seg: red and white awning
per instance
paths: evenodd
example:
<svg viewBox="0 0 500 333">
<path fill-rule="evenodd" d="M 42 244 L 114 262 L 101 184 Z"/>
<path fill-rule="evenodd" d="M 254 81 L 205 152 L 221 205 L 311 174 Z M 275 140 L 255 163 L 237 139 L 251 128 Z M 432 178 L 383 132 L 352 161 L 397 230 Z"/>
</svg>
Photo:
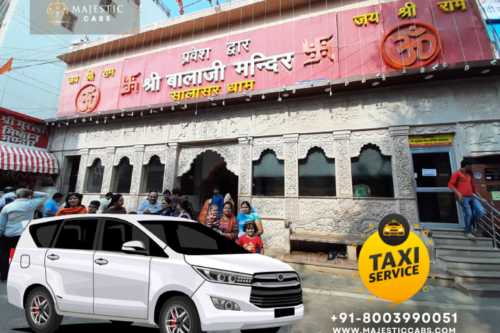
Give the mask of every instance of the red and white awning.
<svg viewBox="0 0 500 333">
<path fill-rule="evenodd" d="M 0 144 L 0 169 L 5 170 L 18 171 L 36 173 L 44 173 L 55 174 L 59 173 L 57 161 L 53 154 L 38 150 L 4 145 Z"/>
</svg>

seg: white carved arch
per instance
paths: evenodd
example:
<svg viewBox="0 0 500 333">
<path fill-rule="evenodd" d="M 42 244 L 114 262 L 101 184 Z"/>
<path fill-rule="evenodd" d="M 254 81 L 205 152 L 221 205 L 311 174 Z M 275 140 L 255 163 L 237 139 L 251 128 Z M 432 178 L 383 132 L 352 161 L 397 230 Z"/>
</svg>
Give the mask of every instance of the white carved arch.
<svg viewBox="0 0 500 333">
<path fill-rule="evenodd" d="M 161 164 L 165 165 L 166 163 L 166 153 L 152 152 L 145 152 L 144 154 L 143 161 L 143 165 L 146 165 L 150 163 L 151 159 L 155 156 L 157 156 L 160 160 Z"/>
<path fill-rule="evenodd" d="M 105 166 L 106 160 L 105 158 L 98 155 L 89 155 L 88 164 L 87 162 L 87 167 L 91 167 L 94 163 L 95 161 L 99 159 L 101 161 L 101 165 L 104 166 Z"/>
<path fill-rule="evenodd" d="M 380 150 L 381 154 L 385 156 L 392 156 L 390 141 L 389 139 L 384 139 L 376 140 L 370 139 L 372 140 L 350 140 L 350 156 L 351 158 L 355 157 L 359 157 L 362 149 L 364 147 L 371 144 L 377 146 Z"/>
<path fill-rule="evenodd" d="M 270 150 L 274 152 L 278 160 L 284 160 L 284 151 L 283 146 L 284 145 L 280 144 L 278 145 L 273 145 L 275 146 L 267 145 L 262 145 L 264 146 L 257 145 L 253 146 L 253 151 L 252 160 L 255 161 L 259 160 L 261 156 L 266 150 Z"/>
<path fill-rule="evenodd" d="M 235 175 L 239 176 L 239 145 L 221 145 L 219 146 L 212 146 L 200 148 L 201 147 L 195 147 L 183 148 L 180 150 L 178 170 L 178 176 L 181 176 L 190 170 L 192 162 L 200 155 L 205 152 L 210 151 L 214 152 L 221 156 L 227 164 L 226 168 L 235 174 Z"/>
<path fill-rule="evenodd" d="M 321 148 L 327 158 L 336 158 L 334 149 L 333 142 L 313 142 L 309 143 L 307 142 L 305 143 L 299 143 L 298 159 L 303 159 L 307 158 L 307 156 L 310 150 L 314 148 Z"/>
<path fill-rule="evenodd" d="M 117 148 L 115 153 L 113 166 L 118 166 L 123 157 L 127 157 L 129 159 L 130 165 L 134 165 L 135 161 L 134 147 L 125 147 L 123 148 Z"/>
<path fill-rule="evenodd" d="M 132 166 L 133 166 L 134 158 L 129 156 L 124 155 L 120 156 L 116 156 L 115 154 L 114 166 L 118 166 L 121 163 L 123 159 L 127 158 L 129 160 L 129 164 Z"/>
</svg>

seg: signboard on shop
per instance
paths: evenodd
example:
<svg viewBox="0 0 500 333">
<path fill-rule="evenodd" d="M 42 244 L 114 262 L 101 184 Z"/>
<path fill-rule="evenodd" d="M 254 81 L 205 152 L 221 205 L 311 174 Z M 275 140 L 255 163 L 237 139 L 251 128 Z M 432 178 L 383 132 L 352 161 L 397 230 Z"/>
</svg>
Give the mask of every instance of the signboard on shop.
<svg viewBox="0 0 500 333">
<path fill-rule="evenodd" d="M 397 1 L 337 12 L 332 12 L 312 17 L 239 33 L 230 32 L 225 36 L 202 42 L 187 43 L 191 38 L 177 39 L 174 43 L 184 45 L 155 51 L 152 46 L 144 46 L 146 54 L 66 73 L 58 111 L 58 117 L 155 105 L 182 104 L 201 98 L 207 100 L 219 96 L 244 95 L 259 91 L 288 87 L 301 83 L 334 80 L 349 82 L 352 78 L 398 71 L 425 66 L 468 62 L 492 58 L 490 39 L 482 24 L 479 9 L 473 0 L 447 1 L 432 3 L 427 0 L 415 0 L 411 2 Z M 170 37 L 162 34 L 164 41 Z"/>
<path fill-rule="evenodd" d="M 497 0 L 480 0 L 480 3 L 486 17 L 486 19 L 491 20 L 500 20 L 500 2 Z"/>
<path fill-rule="evenodd" d="M 412 148 L 416 147 L 437 146 L 452 146 L 452 134 L 441 134 L 439 135 L 434 135 L 412 136 L 409 137 L 409 143 Z"/>
<path fill-rule="evenodd" d="M 39 123 L 33 122 L 13 114 L 4 112 L 0 110 L 0 143 L 4 143 L 29 147 L 34 147 L 46 149 L 48 145 L 49 140 L 45 123 Z"/>
</svg>

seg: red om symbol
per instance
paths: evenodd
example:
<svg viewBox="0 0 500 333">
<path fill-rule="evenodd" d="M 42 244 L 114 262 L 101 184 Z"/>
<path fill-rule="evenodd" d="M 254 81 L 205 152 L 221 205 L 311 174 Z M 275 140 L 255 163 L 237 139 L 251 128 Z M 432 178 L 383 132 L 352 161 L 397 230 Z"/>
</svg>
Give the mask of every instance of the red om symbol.
<svg viewBox="0 0 500 333">
<path fill-rule="evenodd" d="M 433 61 L 441 51 L 441 40 L 435 28 L 427 24 L 419 22 L 413 23 L 404 23 L 391 29 L 384 37 L 381 46 L 383 58 L 387 64 L 397 69 L 408 68 L 413 68 L 427 65 Z M 397 55 L 394 54 L 390 45 L 385 45 L 388 39 L 397 45 Z M 397 34 L 392 35 L 395 31 Z M 409 27 L 405 29 L 406 25 Z"/>
</svg>

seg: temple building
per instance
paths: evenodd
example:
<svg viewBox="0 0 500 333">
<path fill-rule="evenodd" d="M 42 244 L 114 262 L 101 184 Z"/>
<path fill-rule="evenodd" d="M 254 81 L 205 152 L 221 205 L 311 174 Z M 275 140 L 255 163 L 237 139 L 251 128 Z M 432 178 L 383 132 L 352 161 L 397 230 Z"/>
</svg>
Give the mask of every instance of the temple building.
<svg viewBox="0 0 500 333">
<path fill-rule="evenodd" d="M 348 244 L 363 234 L 369 235 L 384 216 L 395 212 L 404 216 L 411 225 L 458 228 L 463 224 L 462 213 L 447 183 L 463 158 L 475 158 L 474 177 L 483 198 L 500 205 L 500 65 L 494 57 L 487 27 L 474 0 L 431 2 L 427 0 L 397 1 L 337 1 L 327 0 L 261 1 L 241 0 L 80 45 L 59 56 L 67 65 L 57 117 L 46 122 L 55 131 L 49 148 L 60 163 L 59 188 L 62 192 L 73 191 L 83 193 L 85 205 L 110 191 L 124 195 L 126 210 L 135 211 L 150 189 L 165 190 L 180 186 L 198 210 L 217 184 L 223 195 L 230 193 L 235 202 L 250 201 L 262 219 L 264 227 L 263 241 L 268 248 L 326 253 L 331 244 Z"/>
</svg>

